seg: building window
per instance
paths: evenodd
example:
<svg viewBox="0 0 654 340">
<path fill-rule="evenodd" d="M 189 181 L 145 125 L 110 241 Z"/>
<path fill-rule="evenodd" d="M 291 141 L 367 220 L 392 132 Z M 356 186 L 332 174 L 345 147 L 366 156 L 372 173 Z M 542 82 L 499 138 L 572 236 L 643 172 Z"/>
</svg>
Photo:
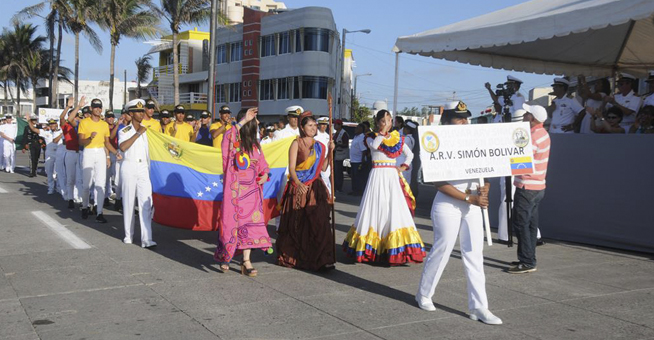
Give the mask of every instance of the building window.
<svg viewBox="0 0 654 340">
<path fill-rule="evenodd" d="M 300 29 L 296 30 L 295 31 L 295 52 L 299 52 L 303 51 L 302 46 L 302 33 Z"/>
<path fill-rule="evenodd" d="M 290 85 L 289 78 L 281 78 L 277 80 L 277 100 L 289 99 L 289 92 L 290 94 L 289 87 Z"/>
<path fill-rule="evenodd" d="M 304 28 L 304 51 L 318 51 L 329 52 L 330 31 L 326 29 L 314 28 Z"/>
<path fill-rule="evenodd" d="M 292 84 L 293 90 L 293 98 L 291 99 L 301 99 L 301 77 L 294 77 L 292 78 L 293 82 Z"/>
<path fill-rule="evenodd" d="M 252 82 L 250 79 L 248 82 L 248 86 L 249 88 L 252 84 Z"/>
<path fill-rule="evenodd" d="M 263 101 L 266 100 L 274 100 L 274 79 L 267 79 L 265 80 L 261 80 L 260 83 L 259 96 L 259 100 Z"/>
<path fill-rule="evenodd" d="M 229 102 L 240 102 L 241 100 L 241 84 L 240 82 L 238 83 L 233 83 L 229 84 Z"/>
<path fill-rule="evenodd" d="M 290 34 L 289 32 L 283 32 L 279 34 L 279 48 L 278 53 L 279 55 L 284 54 L 291 53 Z"/>
<path fill-rule="evenodd" d="M 216 91 L 215 98 L 216 103 L 225 103 L 227 102 L 226 97 L 226 88 L 225 84 L 218 84 L 220 85 L 216 85 L 215 90 Z"/>
<path fill-rule="evenodd" d="M 227 56 L 226 49 L 226 45 L 222 44 L 217 47 L 217 51 L 216 55 L 217 61 L 216 59 L 217 64 L 222 64 L 227 62 Z"/>
<path fill-rule="evenodd" d="M 274 35 L 269 35 L 261 37 L 261 57 L 264 57 L 271 56 L 275 55 L 275 46 Z"/>
<path fill-rule="evenodd" d="M 237 42 L 235 43 L 231 43 L 230 50 L 230 61 L 232 62 L 241 61 L 242 59 L 243 51 L 242 42 Z"/>
<path fill-rule="evenodd" d="M 324 77 L 304 76 L 302 79 L 302 98 L 323 99 L 327 99 L 328 78 Z"/>
</svg>

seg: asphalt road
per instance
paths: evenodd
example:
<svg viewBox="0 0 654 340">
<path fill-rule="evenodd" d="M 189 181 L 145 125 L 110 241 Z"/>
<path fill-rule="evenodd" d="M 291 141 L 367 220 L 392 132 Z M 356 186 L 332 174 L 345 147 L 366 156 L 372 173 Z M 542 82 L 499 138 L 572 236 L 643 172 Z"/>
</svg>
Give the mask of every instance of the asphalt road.
<svg viewBox="0 0 654 340">
<path fill-rule="evenodd" d="M 15 174 L 0 174 L 0 339 L 407 339 L 654 339 L 654 263 L 651 255 L 618 251 L 548 240 L 546 245 L 538 248 L 539 270 L 533 274 L 511 275 L 503 272 L 515 258 L 516 248 L 494 245 L 485 249 L 485 268 L 490 309 L 505 322 L 500 326 L 489 326 L 468 319 L 466 285 L 460 254 L 456 248 L 435 294 L 436 312 L 426 312 L 417 308 L 413 299 L 421 273 L 422 265 L 390 267 L 351 263 L 343 255 L 339 247 L 356 214 L 359 199 L 349 196 L 339 197 L 336 207 L 336 238 L 339 245 L 337 269 L 329 273 L 317 274 L 275 266 L 275 258 L 256 250 L 252 260 L 260 275 L 252 279 L 240 275 L 237 262 L 226 275 L 218 272 L 212 258 L 217 236 L 216 232 L 192 232 L 155 225 L 152 230 L 158 246 L 154 251 L 123 243 L 122 216 L 110 210 L 106 214 L 109 224 L 96 224 L 92 218 L 82 221 L 78 211 L 69 211 L 59 196 L 46 194 L 45 177 L 28 178 L 23 168 Z M 433 237 L 428 212 L 434 192 L 426 186 L 421 191 L 416 223 L 426 245 L 430 248 Z M 18 165 L 25 166 L 28 158 L 19 153 Z"/>
</svg>

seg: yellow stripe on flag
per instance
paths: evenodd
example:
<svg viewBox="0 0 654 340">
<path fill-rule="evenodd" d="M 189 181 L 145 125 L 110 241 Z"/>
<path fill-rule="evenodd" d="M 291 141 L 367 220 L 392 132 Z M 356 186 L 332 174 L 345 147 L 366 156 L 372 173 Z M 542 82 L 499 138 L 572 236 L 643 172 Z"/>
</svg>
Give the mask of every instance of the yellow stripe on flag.
<svg viewBox="0 0 654 340">
<path fill-rule="evenodd" d="M 524 156 L 526 157 L 521 157 L 511 158 L 511 160 L 510 160 L 512 164 L 515 163 L 530 163 L 532 162 L 532 158 L 529 156 Z"/>
</svg>

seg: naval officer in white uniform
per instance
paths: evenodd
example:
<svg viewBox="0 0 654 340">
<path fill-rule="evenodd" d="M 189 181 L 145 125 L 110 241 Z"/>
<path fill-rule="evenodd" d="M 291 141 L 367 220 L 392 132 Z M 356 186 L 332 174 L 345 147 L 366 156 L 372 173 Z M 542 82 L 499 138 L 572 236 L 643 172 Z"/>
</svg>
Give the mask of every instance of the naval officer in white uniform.
<svg viewBox="0 0 654 340">
<path fill-rule="evenodd" d="M 145 114 L 145 100 L 137 99 L 128 103 L 127 107 L 132 124 L 120 130 L 118 136 L 119 148 L 123 153 L 123 159 L 120 168 L 121 173 L 120 180 L 122 187 L 122 197 L 125 234 L 124 243 L 131 245 L 134 231 L 134 203 L 138 200 L 139 214 L 139 220 L 141 228 L 141 247 L 150 248 L 157 245 L 152 239 L 151 223 L 153 202 L 152 197 L 152 189 L 149 172 L 149 163 L 148 142 L 146 132 L 147 128 L 141 124 Z"/>
</svg>

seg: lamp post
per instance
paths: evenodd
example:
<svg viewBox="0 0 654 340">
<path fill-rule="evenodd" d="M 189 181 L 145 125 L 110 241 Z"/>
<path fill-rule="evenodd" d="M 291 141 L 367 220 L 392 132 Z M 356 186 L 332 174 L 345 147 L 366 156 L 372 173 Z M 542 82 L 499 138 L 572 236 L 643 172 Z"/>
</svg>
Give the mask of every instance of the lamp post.
<svg viewBox="0 0 654 340">
<path fill-rule="evenodd" d="M 345 68 L 344 64 L 345 60 L 345 42 L 347 33 L 356 33 L 360 32 L 363 33 L 368 34 L 372 31 L 369 29 L 365 29 L 353 31 L 350 31 L 344 28 L 342 32 L 341 61 L 341 77 L 339 93 L 339 99 L 340 99 L 339 103 L 344 103 L 343 89 L 345 81 Z M 339 117 L 343 119 L 341 110 L 339 108 Z M 347 109 L 347 107 L 344 108 Z"/>
<path fill-rule="evenodd" d="M 357 83 L 358 77 L 366 76 L 370 76 L 373 74 L 371 73 L 365 73 L 367 74 L 355 75 L 354 80 L 354 87 L 352 92 L 351 93 L 351 98 L 350 113 L 350 117 L 351 119 L 354 115 L 354 98 L 356 97 L 357 89 Z"/>
</svg>

